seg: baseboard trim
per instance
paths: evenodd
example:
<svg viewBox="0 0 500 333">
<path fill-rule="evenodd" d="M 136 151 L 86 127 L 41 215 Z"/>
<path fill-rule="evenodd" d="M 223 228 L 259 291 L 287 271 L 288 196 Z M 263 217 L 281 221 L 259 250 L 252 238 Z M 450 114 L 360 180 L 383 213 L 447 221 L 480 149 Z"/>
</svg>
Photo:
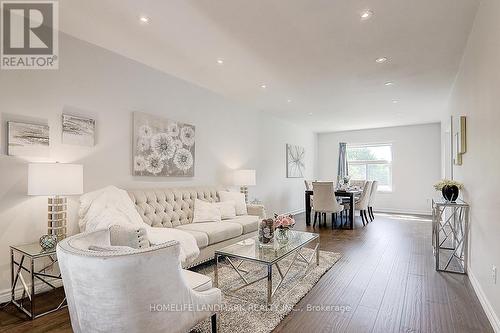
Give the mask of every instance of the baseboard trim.
<svg viewBox="0 0 500 333">
<path fill-rule="evenodd" d="M 0 292 L 0 304 L 10 302 L 11 300 L 11 289 L 9 288 L 1 291 Z M 40 281 L 36 282 L 35 283 L 35 293 L 38 294 L 47 291 L 51 290 L 52 288 L 44 283 Z M 63 287 L 62 280 L 58 279 L 49 279 L 48 281 L 56 287 Z M 20 297 L 21 297 L 23 290 L 22 283 L 15 291 L 16 299 Z"/>
<path fill-rule="evenodd" d="M 479 282 L 471 270 L 469 269 L 468 273 L 469 279 L 476 294 L 489 320 L 491 325 L 492 325 L 493 329 L 496 333 L 500 333 L 500 320 L 494 311 L 483 290 Z"/>
<path fill-rule="evenodd" d="M 299 209 L 293 210 L 285 213 L 283 214 L 292 215 L 297 215 L 305 212 L 305 209 L 301 208 Z"/>
<path fill-rule="evenodd" d="M 386 213 L 406 214 L 425 215 L 429 216 L 432 215 L 432 211 L 428 211 L 417 210 L 403 209 L 383 208 L 378 208 L 374 209 L 375 212 Z"/>
</svg>

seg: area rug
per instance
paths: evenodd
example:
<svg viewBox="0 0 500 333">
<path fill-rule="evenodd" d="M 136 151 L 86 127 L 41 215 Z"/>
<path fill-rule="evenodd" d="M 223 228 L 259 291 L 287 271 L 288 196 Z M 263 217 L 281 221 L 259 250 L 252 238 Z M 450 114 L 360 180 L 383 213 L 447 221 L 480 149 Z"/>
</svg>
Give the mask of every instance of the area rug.
<svg viewBox="0 0 500 333">
<path fill-rule="evenodd" d="M 273 305 L 268 309 L 266 305 L 267 291 L 267 278 L 235 292 L 231 291 L 244 283 L 237 273 L 224 261 L 219 262 L 219 286 L 223 291 L 222 310 L 218 314 L 219 332 L 238 332 L 267 333 L 272 331 L 293 308 L 313 287 L 326 272 L 341 258 L 341 254 L 325 251 L 320 251 L 320 266 L 315 266 L 315 256 L 308 270 L 304 262 L 298 261 L 291 267 L 282 284 L 273 297 Z M 239 267 L 249 272 L 243 276 L 249 281 L 252 281 L 267 274 L 266 266 L 251 262 L 245 262 Z M 211 332 L 210 325 L 210 320 L 206 320 L 195 327 L 191 333 L 206 333 Z M 213 280 L 214 272 L 213 263 L 196 268 L 197 272 L 210 276 Z M 288 268 L 293 256 L 291 256 L 282 260 L 279 264 L 283 273 Z M 273 271 L 273 288 L 280 282 L 280 277 L 275 265 Z M 301 252 L 307 259 L 314 254 L 314 250 L 305 247 Z"/>
</svg>

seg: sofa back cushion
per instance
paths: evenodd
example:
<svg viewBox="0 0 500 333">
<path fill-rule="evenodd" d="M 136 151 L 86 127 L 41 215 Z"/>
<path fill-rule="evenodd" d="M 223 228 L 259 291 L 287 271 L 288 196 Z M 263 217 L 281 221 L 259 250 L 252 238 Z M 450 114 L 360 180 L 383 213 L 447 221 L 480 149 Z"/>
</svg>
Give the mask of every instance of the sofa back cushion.
<svg viewBox="0 0 500 333">
<path fill-rule="evenodd" d="M 130 190 L 128 192 L 138 211 L 145 223 L 154 227 L 175 227 L 186 224 L 192 223 L 193 216 L 194 200 L 198 199 L 210 202 L 215 202 L 219 201 L 218 194 L 219 188 L 213 187 L 181 187 L 177 188 L 152 189 L 140 190 Z"/>
</svg>

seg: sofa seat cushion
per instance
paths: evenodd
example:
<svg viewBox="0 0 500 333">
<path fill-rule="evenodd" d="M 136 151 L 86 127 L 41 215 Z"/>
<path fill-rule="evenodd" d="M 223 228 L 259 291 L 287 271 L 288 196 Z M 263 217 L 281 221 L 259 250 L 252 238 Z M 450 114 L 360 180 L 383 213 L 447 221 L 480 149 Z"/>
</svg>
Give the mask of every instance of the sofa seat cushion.
<svg viewBox="0 0 500 333">
<path fill-rule="evenodd" d="M 243 232 L 243 228 L 241 224 L 237 223 L 229 223 L 223 222 L 215 222 L 193 223 L 176 227 L 181 230 L 187 230 L 206 233 L 208 237 L 209 245 L 215 244 L 225 240 L 240 236 Z"/>
<path fill-rule="evenodd" d="M 260 220 L 259 216 L 247 215 L 243 216 L 238 216 L 234 218 L 225 220 L 221 223 L 235 223 L 241 225 L 243 229 L 243 234 L 245 234 L 253 232 L 258 230 L 258 224 Z"/>
<path fill-rule="evenodd" d="M 195 238 L 198 248 L 201 249 L 206 247 L 209 245 L 209 241 L 208 236 L 206 233 L 192 230 L 185 229 L 181 231 L 184 231 L 190 234 Z"/>
<path fill-rule="evenodd" d="M 182 271 L 183 275 L 186 280 L 189 287 L 194 290 L 200 292 L 208 290 L 212 288 L 212 279 L 209 277 L 205 275 L 201 274 L 188 270 L 182 269 Z"/>
</svg>

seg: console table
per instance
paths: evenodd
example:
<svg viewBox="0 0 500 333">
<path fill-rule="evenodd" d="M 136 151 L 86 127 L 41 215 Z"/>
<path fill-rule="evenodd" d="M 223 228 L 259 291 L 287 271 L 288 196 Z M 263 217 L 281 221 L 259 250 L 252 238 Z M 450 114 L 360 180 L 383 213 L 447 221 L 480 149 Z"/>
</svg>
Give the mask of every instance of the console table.
<svg viewBox="0 0 500 333">
<path fill-rule="evenodd" d="M 461 200 L 454 202 L 447 201 L 443 199 L 433 199 L 432 203 L 433 221 L 433 235 L 432 240 L 435 258 L 436 270 L 440 271 L 463 274 L 467 274 L 468 235 L 469 211 L 469 205 L 465 202 Z"/>
</svg>

